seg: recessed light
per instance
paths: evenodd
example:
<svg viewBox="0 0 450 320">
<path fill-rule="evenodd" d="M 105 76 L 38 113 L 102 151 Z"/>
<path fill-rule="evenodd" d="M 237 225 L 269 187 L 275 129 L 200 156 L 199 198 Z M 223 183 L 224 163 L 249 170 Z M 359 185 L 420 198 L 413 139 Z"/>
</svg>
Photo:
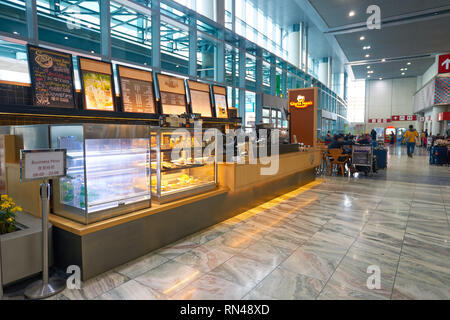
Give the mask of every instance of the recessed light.
<svg viewBox="0 0 450 320">
<path fill-rule="evenodd" d="M 379 80 L 383 80 L 383 78 L 379 78 Z"/>
<path fill-rule="evenodd" d="M 365 46 L 364 45 L 363 50 L 367 50 L 371 49 L 371 46 Z"/>
<path fill-rule="evenodd" d="M 63 38 L 66 40 L 68 40 L 68 37 L 66 36 Z"/>
<path fill-rule="evenodd" d="M 14 31 L 13 34 L 17 35 L 20 34 L 16 31 Z"/>
<path fill-rule="evenodd" d="M 405 75 L 405 73 L 403 72 L 400 74 Z"/>
<path fill-rule="evenodd" d="M 387 60 L 383 58 L 381 61 L 384 62 Z"/>
<path fill-rule="evenodd" d="M 176 68 L 179 68 L 181 66 L 177 65 L 176 64 Z"/>
<path fill-rule="evenodd" d="M 407 65 L 411 65 L 411 62 L 408 62 Z"/>
<path fill-rule="evenodd" d="M 369 75 L 366 77 L 370 78 L 372 76 Z"/>
<path fill-rule="evenodd" d="M 351 10 L 353 11 L 350 11 L 348 15 L 351 17 L 355 15 L 355 11 Z"/>
<path fill-rule="evenodd" d="M 366 54 L 365 57 L 368 58 L 371 56 L 368 54 Z"/>
<path fill-rule="evenodd" d="M 370 69 L 372 67 L 368 66 L 367 65 L 367 69 Z"/>
<path fill-rule="evenodd" d="M 92 49 L 91 53 L 95 53 Z"/>
<path fill-rule="evenodd" d="M 375 71 L 371 70 L 366 73 L 370 74 L 373 74 L 374 72 Z"/>
<path fill-rule="evenodd" d="M 362 36 L 360 38 L 361 41 L 365 40 L 365 38 L 366 37 Z"/>
</svg>

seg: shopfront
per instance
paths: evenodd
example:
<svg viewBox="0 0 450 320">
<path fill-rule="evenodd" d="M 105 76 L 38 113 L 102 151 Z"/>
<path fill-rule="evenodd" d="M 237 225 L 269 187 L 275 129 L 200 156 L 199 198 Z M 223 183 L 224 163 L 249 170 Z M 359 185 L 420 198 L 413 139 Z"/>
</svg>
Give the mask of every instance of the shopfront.
<svg viewBox="0 0 450 320">
<path fill-rule="evenodd" d="M 274 127 L 268 127 L 259 133 L 257 144 L 251 136 L 233 139 L 242 122 L 229 107 L 226 88 L 117 64 L 120 93 L 116 93 L 112 67 L 110 63 L 78 57 L 50 49 L 28 46 L 31 86 L 23 93 L 29 103 L 0 104 L 2 118 L 0 133 L 9 143 L 1 144 L 4 157 L 1 173 L 2 193 L 7 194 L 23 207 L 25 214 L 40 218 L 39 181 L 23 183 L 20 179 L 20 149 L 66 149 L 67 176 L 49 180 L 53 190 L 50 201 L 50 221 L 53 225 L 52 239 L 55 265 L 62 268 L 72 265 L 80 265 L 83 281 L 202 229 L 234 216 L 253 205 L 303 185 L 314 180 L 314 168 L 319 165 L 320 155 L 314 148 L 317 130 L 317 105 L 308 101 L 317 99 L 317 88 L 312 88 L 312 96 L 306 93 L 305 108 L 301 106 L 289 120 L 286 112 L 269 118 L 284 130 L 293 130 L 300 145 L 274 135 Z M 73 73 L 82 82 L 81 90 L 75 90 Z M 299 121 L 315 124 L 307 130 Z M 72 61 L 78 61 L 75 68 Z"/>
</svg>

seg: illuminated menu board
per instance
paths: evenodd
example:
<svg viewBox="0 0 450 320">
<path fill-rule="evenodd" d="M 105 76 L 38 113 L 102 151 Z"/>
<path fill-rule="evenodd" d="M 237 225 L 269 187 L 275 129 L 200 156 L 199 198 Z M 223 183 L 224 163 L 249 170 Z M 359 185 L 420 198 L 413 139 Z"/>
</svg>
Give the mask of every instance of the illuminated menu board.
<svg viewBox="0 0 450 320">
<path fill-rule="evenodd" d="M 215 104 L 216 117 L 219 118 L 228 118 L 227 98 L 226 97 L 226 88 L 224 87 L 217 86 L 213 86 L 213 89 Z"/>
<path fill-rule="evenodd" d="M 28 56 L 30 75 L 32 86 L 32 90 L 33 104 L 37 106 L 48 107 L 75 108 L 73 77 L 73 63 L 71 54 L 64 53 L 28 45 Z"/>
<path fill-rule="evenodd" d="M 180 115 L 187 112 L 184 80 L 183 79 L 161 74 L 158 74 L 157 76 L 160 94 L 161 100 L 161 113 L 164 114 Z"/>
<path fill-rule="evenodd" d="M 110 63 L 79 57 L 80 75 L 83 91 L 84 108 L 87 110 L 115 111 L 113 77 L 112 67 Z"/>
<path fill-rule="evenodd" d="M 151 72 L 127 67 L 118 65 L 118 70 L 122 104 L 124 112 L 143 113 L 155 114 L 156 112 L 153 88 L 153 80 Z"/>
<path fill-rule="evenodd" d="M 207 84 L 189 80 L 188 84 L 190 96 L 192 113 L 201 114 L 202 117 L 212 117 L 211 101 L 210 94 L 210 86 Z"/>
</svg>

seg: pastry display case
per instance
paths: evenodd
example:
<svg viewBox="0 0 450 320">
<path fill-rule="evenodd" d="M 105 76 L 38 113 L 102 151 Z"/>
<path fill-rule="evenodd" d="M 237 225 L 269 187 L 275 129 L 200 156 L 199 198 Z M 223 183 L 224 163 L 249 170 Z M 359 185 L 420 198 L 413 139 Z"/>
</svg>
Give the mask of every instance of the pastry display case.
<svg viewBox="0 0 450 320">
<path fill-rule="evenodd" d="M 151 170 L 152 174 L 151 185 L 152 199 L 156 200 L 161 203 L 165 203 L 174 200 L 215 189 L 217 184 L 217 167 L 214 153 L 209 151 L 207 147 L 207 143 L 203 141 L 203 132 L 197 133 L 191 128 L 166 128 L 152 127 L 150 131 L 151 141 Z M 208 142 L 208 147 L 212 142 Z"/>
<path fill-rule="evenodd" d="M 53 191 L 53 210 L 55 214 L 86 224 L 106 219 L 133 211 L 150 207 L 150 162 L 148 126 L 140 125 L 84 124 L 80 125 L 50 125 L 50 132 L 51 148 L 67 149 L 67 177 L 54 180 Z"/>
</svg>

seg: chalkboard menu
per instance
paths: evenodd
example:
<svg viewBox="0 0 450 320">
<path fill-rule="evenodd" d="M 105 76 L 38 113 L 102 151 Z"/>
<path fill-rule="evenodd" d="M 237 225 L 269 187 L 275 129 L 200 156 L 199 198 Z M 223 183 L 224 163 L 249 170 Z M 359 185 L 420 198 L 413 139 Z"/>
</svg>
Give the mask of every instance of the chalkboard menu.
<svg viewBox="0 0 450 320">
<path fill-rule="evenodd" d="M 96 60 L 79 57 L 80 77 L 83 90 L 84 109 L 89 110 L 115 111 L 113 76 L 112 67 L 110 63 Z"/>
<path fill-rule="evenodd" d="M 119 65 L 117 70 L 118 70 L 121 95 L 123 110 L 124 112 L 145 113 L 155 114 L 156 112 L 154 96 L 152 72 L 148 71 L 131 68 Z"/>
<path fill-rule="evenodd" d="M 73 63 L 71 54 L 64 53 L 28 45 L 28 56 L 29 66 L 32 88 L 33 104 L 37 106 L 49 107 L 75 108 L 75 104 L 73 78 Z"/>
<path fill-rule="evenodd" d="M 187 112 L 186 103 L 186 97 L 184 81 L 183 79 L 161 74 L 157 75 L 158 82 L 158 86 L 160 91 L 161 103 L 161 114 L 169 114 L 180 115 Z"/>
<path fill-rule="evenodd" d="M 210 87 L 208 84 L 189 80 L 188 83 L 192 114 L 193 113 L 201 114 L 202 117 L 212 117 L 211 101 L 210 94 Z"/>
<path fill-rule="evenodd" d="M 228 118 L 228 110 L 226 94 L 226 88 L 218 86 L 213 86 L 214 99 L 215 103 L 215 107 L 216 117 L 219 118 Z"/>
</svg>

